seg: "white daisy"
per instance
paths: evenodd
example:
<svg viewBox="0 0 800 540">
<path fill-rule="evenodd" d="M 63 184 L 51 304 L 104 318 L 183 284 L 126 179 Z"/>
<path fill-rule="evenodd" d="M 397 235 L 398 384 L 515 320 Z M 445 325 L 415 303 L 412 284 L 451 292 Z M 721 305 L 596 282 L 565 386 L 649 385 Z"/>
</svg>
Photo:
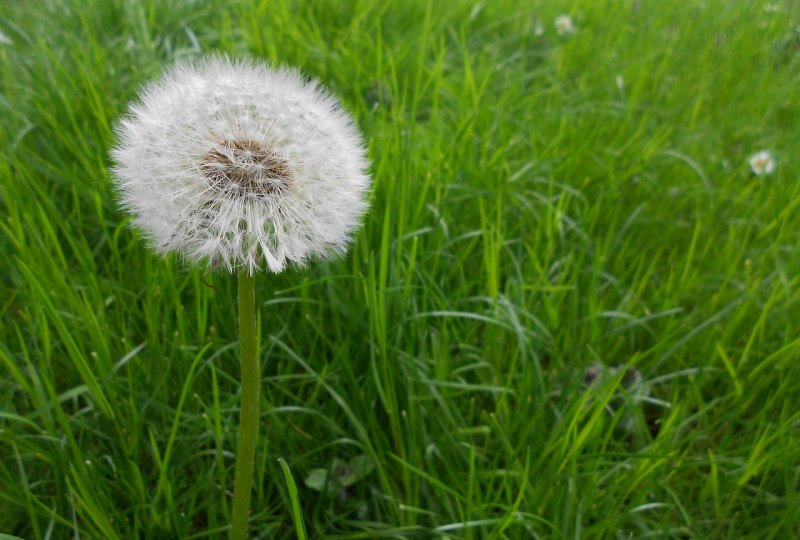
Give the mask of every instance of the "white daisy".
<svg viewBox="0 0 800 540">
<path fill-rule="evenodd" d="M 122 206 L 133 214 L 135 224 L 159 253 L 177 252 L 189 260 L 220 265 L 230 271 L 244 266 L 251 274 L 264 263 L 269 271 L 280 272 L 289 263 L 302 265 L 311 259 L 344 252 L 367 207 L 365 198 L 370 183 L 362 137 L 336 99 L 314 82 L 287 68 L 272 68 L 258 61 L 214 57 L 176 66 L 146 86 L 116 127 L 118 143 L 111 153 L 117 165 L 112 169 Z"/>
<path fill-rule="evenodd" d="M 753 173 L 758 176 L 763 176 L 771 174 L 775 169 L 776 164 L 774 158 L 770 152 L 766 150 L 763 150 L 750 157 L 749 162 L 750 167 Z"/>
<path fill-rule="evenodd" d="M 558 35 L 567 35 L 574 34 L 576 31 L 572 18 L 568 15 L 560 15 L 555 20 L 555 25 Z"/>
</svg>

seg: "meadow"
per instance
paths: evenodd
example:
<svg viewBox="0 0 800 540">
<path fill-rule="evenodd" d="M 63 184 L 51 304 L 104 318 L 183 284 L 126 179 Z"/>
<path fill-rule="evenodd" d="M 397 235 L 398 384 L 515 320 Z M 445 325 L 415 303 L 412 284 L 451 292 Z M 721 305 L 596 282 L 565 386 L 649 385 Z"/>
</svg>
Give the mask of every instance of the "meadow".
<svg viewBox="0 0 800 540">
<path fill-rule="evenodd" d="M 303 526 L 309 538 L 788 538 L 800 535 L 800 110 L 800 7 L 795 1 L 517 0 L 311 0 L 38 0 L 0 4 L 0 539 L 194 539 L 227 537 L 239 396 L 235 276 L 192 268 L 177 258 L 154 256 L 117 206 L 109 172 L 114 123 L 142 84 L 176 61 L 215 51 L 254 56 L 299 67 L 338 94 L 364 133 L 374 174 L 370 211 L 347 257 L 257 278 L 262 369 L 261 428 L 250 524 L 255 538 L 296 538 Z M 774 172 L 757 176 L 747 160 L 762 149 L 774 156 Z M 570 16 L 575 28 L 555 27 L 560 15 Z"/>
</svg>

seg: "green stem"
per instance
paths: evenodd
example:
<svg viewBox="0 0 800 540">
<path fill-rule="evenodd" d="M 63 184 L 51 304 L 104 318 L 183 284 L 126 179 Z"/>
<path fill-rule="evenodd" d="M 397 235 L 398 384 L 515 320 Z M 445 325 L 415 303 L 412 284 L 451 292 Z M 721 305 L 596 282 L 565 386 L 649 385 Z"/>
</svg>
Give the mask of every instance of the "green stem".
<svg viewBox="0 0 800 540">
<path fill-rule="evenodd" d="M 240 351 L 241 363 L 241 395 L 239 435 L 236 461 L 230 536 L 230 540 L 243 540 L 247 538 L 248 522 L 255 452 L 258 436 L 259 414 L 258 410 L 260 381 L 257 348 L 255 300 L 255 278 L 246 269 L 239 271 L 238 282 Z"/>
</svg>

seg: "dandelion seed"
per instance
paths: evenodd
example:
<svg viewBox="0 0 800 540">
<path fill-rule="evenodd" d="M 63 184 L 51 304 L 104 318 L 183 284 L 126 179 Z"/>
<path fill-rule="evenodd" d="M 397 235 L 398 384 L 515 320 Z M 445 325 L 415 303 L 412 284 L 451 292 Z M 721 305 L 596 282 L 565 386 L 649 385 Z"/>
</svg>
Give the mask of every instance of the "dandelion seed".
<svg viewBox="0 0 800 540">
<path fill-rule="evenodd" d="M 351 119 L 329 93 L 291 68 L 274 69 L 256 61 L 212 57 L 171 68 L 157 81 L 148 85 L 115 128 L 119 142 L 112 152 L 116 164 L 112 171 L 122 206 L 133 215 L 134 223 L 159 253 L 178 252 L 187 260 L 238 271 L 239 325 L 241 372 L 241 408 L 231 515 L 230 539 L 237 540 L 248 538 L 250 500 L 256 444 L 258 440 L 260 375 L 257 351 L 257 327 L 254 272 L 262 267 L 278 273 L 290 263 L 300 267 L 310 260 L 344 252 L 367 207 L 366 193 L 370 183 L 362 140 Z"/>
<path fill-rule="evenodd" d="M 177 252 L 190 261 L 218 265 L 230 271 L 244 267 L 251 273 L 264 266 L 271 272 L 281 272 L 290 262 L 300 267 L 310 260 L 344 252 L 367 206 L 365 196 L 370 182 L 361 137 L 337 101 L 314 81 L 305 80 L 297 71 L 285 68 L 274 69 L 254 61 L 213 57 L 191 64 L 182 64 L 166 72 L 157 82 L 148 85 L 117 127 L 119 144 L 112 152 L 116 165 L 113 171 L 122 206 L 133 214 L 134 222 L 158 253 Z"/>
<path fill-rule="evenodd" d="M 560 15 L 555 20 L 555 26 L 558 34 L 563 36 L 564 35 L 570 35 L 575 33 L 576 31 L 572 18 L 568 15 Z"/>
<path fill-rule="evenodd" d="M 749 164 L 752 171 L 756 176 L 763 176 L 771 174 L 775 169 L 775 159 L 769 151 L 763 150 L 750 157 Z"/>
</svg>

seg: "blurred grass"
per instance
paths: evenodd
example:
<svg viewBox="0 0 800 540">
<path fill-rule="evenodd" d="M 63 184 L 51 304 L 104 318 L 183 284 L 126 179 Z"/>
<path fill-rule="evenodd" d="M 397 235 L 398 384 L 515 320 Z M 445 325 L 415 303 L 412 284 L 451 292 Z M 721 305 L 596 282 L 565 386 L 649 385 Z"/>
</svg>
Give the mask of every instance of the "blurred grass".
<svg viewBox="0 0 800 540">
<path fill-rule="evenodd" d="M 310 538 L 645 538 L 788 538 L 800 532 L 800 349 L 798 123 L 800 116 L 800 10 L 795 2 L 515 1 L 216 1 L 40 0 L 0 5 L 0 295 L 0 532 L 24 538 L 224 538 L 229 517 L 238 386 L 234 280 L 152 256 L 115 206 L 107 168 L 112 124 L 129 98 L 166 63 L 214 50 L 251 54 L 298 67 L 324 81 L 352 109 L 369 142 L 375 178 L 372 210 L 348 258 L 258 279 L 264 368 L 263 425 L 251 524 L 258 537 L 294 538 L 297 501 Z M 753 177 L 746 159 L 761 148 L 774 152 L 779 168 L 769 177 Z M 559 37 L 551 21 L 563 12 L 574 17 L 577 34 Z M 362 475 L 348 474 L 342 463 L 362 463 Z"/>
</svg>

